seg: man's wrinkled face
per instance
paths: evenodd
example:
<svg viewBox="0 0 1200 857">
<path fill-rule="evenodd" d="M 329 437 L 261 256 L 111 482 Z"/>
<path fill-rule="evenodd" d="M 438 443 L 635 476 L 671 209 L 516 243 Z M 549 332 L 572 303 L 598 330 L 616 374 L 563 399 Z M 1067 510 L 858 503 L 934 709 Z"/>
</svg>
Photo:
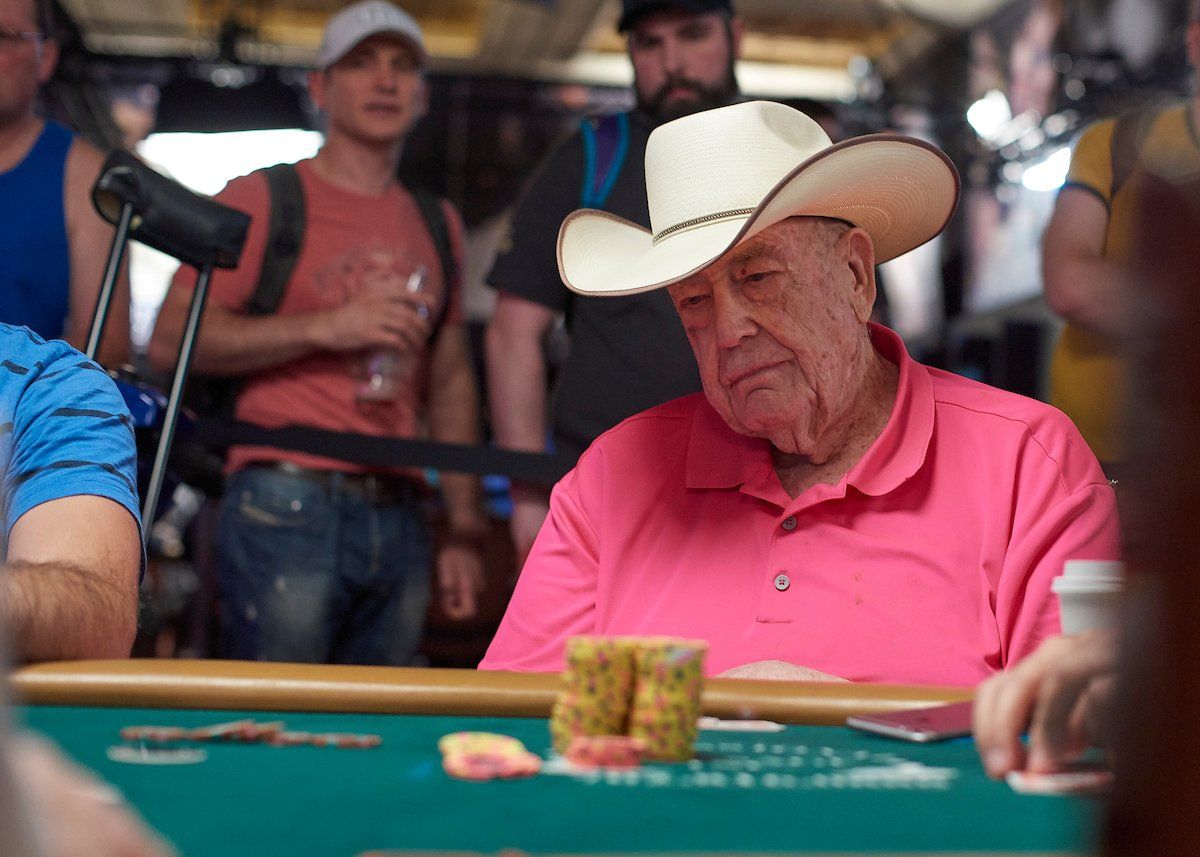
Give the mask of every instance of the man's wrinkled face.
<svg viewBox="0 0 1200 857">
<path fill-rule="evenodd" d="M 706 397 L 731 428 L 742 434 L 770 439 L 780 451 L 808 454 L 818 447 L 829 426 L 846 413 L 858 392 L 853 381 L 875 295 L 872 246 L 865 232 L 825 218 L 794 217 L 772 226 L 726 253 L 698 274 L 668 287 L 697 359 Z"/>
<path fill-rule="evenodd" d="M 649 114 L 664 122 L 697 112 L 727 105 L 736 98 L 738 91 L 733 67 L 741 37 L 741 22 L 718 13 L 695 14 L 675 9 L 650 14 L 639 20 L 628 36 L 628 52 L 634 68 L 636 94 L 639 106 Z"/>
</svg>

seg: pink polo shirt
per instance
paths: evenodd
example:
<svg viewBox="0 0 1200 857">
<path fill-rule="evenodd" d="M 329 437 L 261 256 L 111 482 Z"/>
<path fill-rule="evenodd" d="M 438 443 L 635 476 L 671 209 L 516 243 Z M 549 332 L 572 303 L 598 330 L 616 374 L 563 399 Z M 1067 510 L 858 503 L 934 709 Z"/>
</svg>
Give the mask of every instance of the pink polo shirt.
<svg viewBox="0 0 1200 857">
<path fill-rule="evenodd" d="M 771 465 L 769 442 L 735 434 L 701 395 L 687 396 L 630 418 L 598 438 L 552 493 L 550 512 L 521 575 L 509 608 L 480 668 L 538 671 L 561 670 L 565 638 L 578 634 L 664 634 L 709 640 L 708 674 L 759 660 L 777 659 L 858 681 L 969 685 L 1031 653 L 1042 639 L 1060 631 L 1058 608 L 1049 586 L 1067 558 L 1117 558 L 1119 545 L 1115 497 L 1090 450 L 1064 414 L 1042 403 L 915 363 L 893 331 L 872 325 L 874 347 L 900 368 L 898 394 L 886 428 L 852 470 L 836 485 L 817 485 L 789 499 Z"/>
</svg>

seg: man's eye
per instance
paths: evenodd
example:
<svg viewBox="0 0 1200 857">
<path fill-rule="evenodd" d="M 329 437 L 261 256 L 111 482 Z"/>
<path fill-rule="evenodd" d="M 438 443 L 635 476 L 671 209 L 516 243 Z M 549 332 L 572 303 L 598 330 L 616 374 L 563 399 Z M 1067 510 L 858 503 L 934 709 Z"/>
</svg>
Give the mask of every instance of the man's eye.
<svg viewBox="0 0 1200 857">
<path fill-rule="evenodd" d="M 759 283 L 764 281 L 770 277 L 773 272 L 769 271 L 763 271 L 761 272 L 754 272 L 745 274 L 743 278 L 743 282 L 748 283 Z"/>
<path fill-rule="evenodd" d="M 683 298 L 680 303 L 680 306 L 686 308 L 694 308 L 699 306 L 708 300 L 709 295 L 694 295 Z"/>
</svg>

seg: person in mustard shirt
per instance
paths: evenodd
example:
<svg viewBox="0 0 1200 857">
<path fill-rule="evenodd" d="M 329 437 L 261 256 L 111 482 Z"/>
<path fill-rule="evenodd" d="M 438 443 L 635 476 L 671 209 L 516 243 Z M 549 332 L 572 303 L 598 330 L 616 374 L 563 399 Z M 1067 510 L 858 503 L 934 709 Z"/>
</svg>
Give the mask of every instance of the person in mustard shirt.
<svg viewBox="0 0 1200 857">
<path fill-rule="evenodd" d="M 1200 96 L 1155 110 L 1145 109 L 1092 125 L 1081 136 L 1075 148 L 1069 173 L 1043 238 L 1043 278 L 1047 303 L 1067 324 L 1052 359 L 1050 401 L 1069 414 L 1111 477 L 1123 457 L 1119 428 L 1126 380 L 1120 344 L 1132 320 L 1130 299 L 1137 293 L 1137 281 L 1127 273 L 1137 199 L 1149 173 L 1177 181 L 1200 171 Z M 1193 68 L 1200 67 L 1200 0 L 1192 0 L 1187 36 L 1188 57 Z"/>
</svg>

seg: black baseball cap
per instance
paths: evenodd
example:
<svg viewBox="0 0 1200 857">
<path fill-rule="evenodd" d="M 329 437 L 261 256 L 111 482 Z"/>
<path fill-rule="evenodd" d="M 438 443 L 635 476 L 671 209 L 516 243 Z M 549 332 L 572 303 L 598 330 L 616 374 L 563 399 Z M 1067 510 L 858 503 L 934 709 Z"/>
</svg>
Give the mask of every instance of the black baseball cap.
<svg viewBox="0 0 1200 857">
<path fill-rule="evenodd" d="M 704 13 L 724 11 L 733 14 L 732 0 L 622 0 L 623 12 L 618 24 L 618 31 L 623 33 L 633 28 L 640 19 L 651 13 L 666 10 L 677 10 L 694 13 Z"/>
</svg>

